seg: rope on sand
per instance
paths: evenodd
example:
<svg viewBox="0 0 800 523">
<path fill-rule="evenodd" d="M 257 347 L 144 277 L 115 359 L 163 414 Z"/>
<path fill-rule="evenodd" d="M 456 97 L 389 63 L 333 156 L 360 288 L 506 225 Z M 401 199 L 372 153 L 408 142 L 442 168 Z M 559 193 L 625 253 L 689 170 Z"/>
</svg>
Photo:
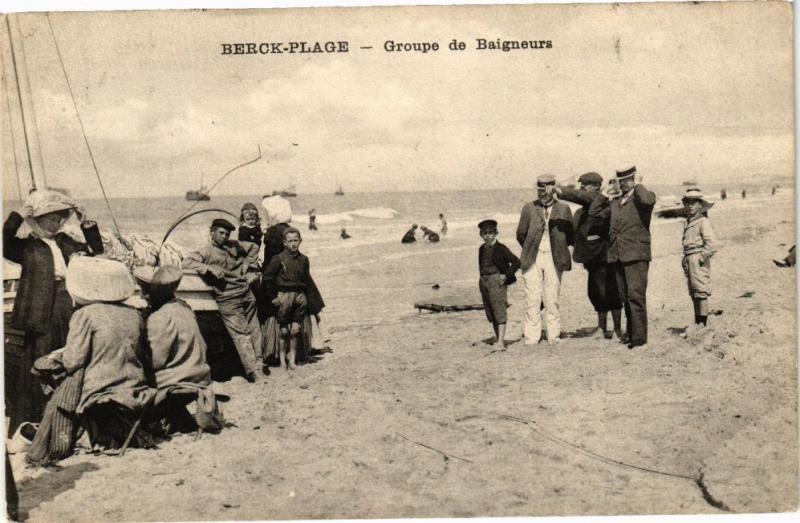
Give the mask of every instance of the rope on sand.
<svg viewBox="0 0 800 523">
<path fill-rule="evenodd" d="M 443 456 L 446 462 L 447 461 L 452 458 L 465 462 L 469 463 L 473 463 L 471 460 L 453 455 L 445 452 L 429 445 L 416 441 L 405 436 L 399 433 L 395 432 L 396 435 L 403 439 L 415 444 L 436 452 Z"/>
<path fill-rule="evenodd" d="M 580 453 L 592 458 L 610 464 L 630 468 L 644 472 L 682 479 L 691 481 L 700 489 L 703 499 L 710 505 L 722 511 L 729 512 L 732 510 L 725 504 L 721 501 L 714 498 L 709 491 L 701 468 L 697 476 L 693 476 L 643 467 L 611 458 L 592 451 L 582 446 L 566 440 L 537 427 L 536 421 L 503 414 L 496 414 L 499 418 L 524 424 L 544 438 L 554 443 L 576 450 Z"/>
<path fill-rule="evenodd" d="M 587 456 L 601 461 L 607 463 L 630 468 L 646 472 L 672 477 L 694 481 L 698 481 L 699 477 L 690 476 L 676 473 L 657 470 L 627 463 L 601 455 L 577 444 L 568 441 L 535 426 L 538 423 L 534 420 L 530 420 L 508 415 L 498 414 L 500 418 L 524 424 L 530 427 L 532 430 L 551 442 L 574 449 Z"/>
</svg>

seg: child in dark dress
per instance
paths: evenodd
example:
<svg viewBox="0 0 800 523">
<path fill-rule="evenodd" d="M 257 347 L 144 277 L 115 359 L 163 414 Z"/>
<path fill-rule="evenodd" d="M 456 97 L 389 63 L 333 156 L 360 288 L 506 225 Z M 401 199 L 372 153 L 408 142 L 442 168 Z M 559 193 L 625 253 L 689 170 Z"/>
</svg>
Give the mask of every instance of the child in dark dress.
<svg viewBox="0 0 800 523">
<path fill-rule="evenodd" d="M 247 202 L 242 207 L 240 215 L 240 222 L 238 230 L 238 240 L 254 243 L 260 247 L 262 241 L 263 233 L 261 227 L 258 209 L 254 204 Z"/>
</svg>

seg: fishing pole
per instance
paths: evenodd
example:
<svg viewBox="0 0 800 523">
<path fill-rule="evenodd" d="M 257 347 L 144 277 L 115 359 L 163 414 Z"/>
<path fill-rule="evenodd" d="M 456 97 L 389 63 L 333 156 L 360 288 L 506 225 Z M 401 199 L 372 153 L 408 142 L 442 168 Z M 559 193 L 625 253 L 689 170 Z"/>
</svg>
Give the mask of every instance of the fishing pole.
<svg viewBox="0 0 800 523">
<path fill-rule="evenodd" d="M 158 266 L 161 251 L 166 241 L 175 228 L 188 218 L 206 212 L 218 212 L 226 214 L 238 219 L 236 215 L 224 209 L 212 208 L 208 209 L 202 209 L 185 215 L 181 217 L 170 226 L 161 242 L 161 244 L 156 254 L 156 266 Z"/>
</svg>

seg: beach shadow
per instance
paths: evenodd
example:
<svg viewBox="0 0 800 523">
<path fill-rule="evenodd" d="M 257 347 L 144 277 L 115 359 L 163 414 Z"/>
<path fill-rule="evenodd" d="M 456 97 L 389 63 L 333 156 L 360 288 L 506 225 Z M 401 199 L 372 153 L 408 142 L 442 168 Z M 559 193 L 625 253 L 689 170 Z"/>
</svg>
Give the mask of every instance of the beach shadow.
<svg viewBox="0 0 800 523">
<path fill-rule="evenodd" d="M 333 348 L 325 347 L 321 349 L 312 349 L 305 351 L 304 358 L 297 364 L 302 365 L 308 365 L 316 363 L 323 359 L 325 354 L 333 353 Z"/>
<path fill-rule="evenodd" d="M 73 488 L 75 484 L 85 473 L 98 470 L 99 466 L 93 463 L 86 462 L 64 467 L 52 467 L 52 472 L 48 472 L 37 477 L 29 479 L 17 485 L 19 501 L 18 513 L 20 521 L 24 521 L 28 519 L 30 511 L 44 503 L 50 501 L 60 494 Z"/>
<path fill-rule="evenodd" d="M 564 338 L 590 338 L 595 332 L 597 328 L 595 327 L 587 327 L 585 328 L 580 328 L 575 331 L 569 332 L 562 332 L 561 337 Z"/>
<path fill-rule="evenodd" d="M 675 335 L 682 335 L 686 332 L 687 328 L 688 327 L 668 327 L 667 330 L 670 334 Z"/>
</svg>

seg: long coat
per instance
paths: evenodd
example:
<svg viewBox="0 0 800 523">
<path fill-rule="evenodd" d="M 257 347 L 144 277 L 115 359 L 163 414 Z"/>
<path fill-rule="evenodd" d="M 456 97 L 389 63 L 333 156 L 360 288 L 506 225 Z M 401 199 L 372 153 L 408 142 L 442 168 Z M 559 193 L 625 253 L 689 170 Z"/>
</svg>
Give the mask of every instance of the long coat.
<svg viewBox="0 0 800 523">
<path fill-rule="evenodd" d="M 545 224 L 544 209 L 539 199 L 525 204 L 522 210 L 516 233 L 517 240 L 522 247 L 522 252 L 520 258 L 522 271 L 528 270 L 535 263 L 540 243 L 543 236 Z M 549 232 L 552 255 L 555 267 L 560 272 L 571 270 L 571 257 L 568 246 L 573 244 L 574 234 L 570 208 L 564 203 L 556 201 L 551 207 L 549 223 Z"/>
<path fill-rule="evenodd" d="M 11 319 L 13 328 L 44 335 L 49 332 L 55 292 L 55 269 L 51 250 L 43 240 L 34 237 L 20 238 L 15 237 L 17 231 L 24 221 L 22 216 L 15 212 L 11 212 L 3 227 L 3 256 L 7 259 L 22 265 L 21 275 Z M 80 252 L 91 255 L 103 253 L 103 244 L 97 225 L 92 223 L 88 226 L 82 225 L 82 230 L 87 243 L 80 243 L 64 233 L 58 233 L 54 238 L 67 263 L 73 254 Z"/>
<path fill-rule="evenodd" d="M 575 237 L 573 255 L 573 260 L 586 266 L 606 263 L 608 243 L 609 225 L 609 219 L 591 218 L 587 212 L 591 204 L 600 195 L 600 191 L 593 191 L 564 187 L 558 198 L 579 204 L 583 207 L 574 213 Z"/>
<path fill-rule="evenodd" d="M 623 203 L 623 197 L 617 197 L 610 201 L 602 194 L 590 205 L 589 214 L 593 219 L 610 219 L 609 242 L 607 258 L 608 263 L 642 261 L 651 261 L 651 238 L 649 229 L 653 208 L 656 202 L 656 195 L 641 184 L 637 184 L 633 190 L 633 194 Z"/>
</svg>

